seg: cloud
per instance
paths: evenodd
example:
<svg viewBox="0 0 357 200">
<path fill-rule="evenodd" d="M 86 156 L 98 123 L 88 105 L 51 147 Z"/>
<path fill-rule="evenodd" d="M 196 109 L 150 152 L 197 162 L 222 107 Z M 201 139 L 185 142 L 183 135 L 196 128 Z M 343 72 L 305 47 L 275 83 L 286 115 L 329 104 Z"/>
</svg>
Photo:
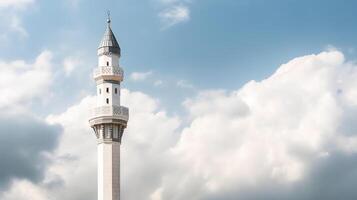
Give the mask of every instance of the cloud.
<svg viewBox="0 0 357 200">
<path fill-rule="evenodd" d="M 28 37 L 28 33 L 26 29 L 24 28 L 21 17 L 15 11 L 13 12 L 5 11 L 0 13 L 0 37 L 1 41 L 3 44 L 1 45 L 6 45 L 10 43 L 11 40 L 16 39 L 14 35 L 20 38 L 21 39 Z M 2 10 L 0 7 L 0 11 Z"/>
<path fill-rule="evenodd" d="M 178 87 L 188 89 L 193 89 L 194 87 L 189 81 L 185 80 L 179 80 L 179 82 L 178 80 L 176 84 L 177 86 Z"/>
<path fill-rule="evenodd" d="M 67 200 L 95 199 L 96 195 L 96 176 L 92 176 L 96 173 L 96 139 L 89 126 L 88 121 L 90 114 L 90 109 L 95 102 L 95 97 L 85 97 L 80 103 L 69 108 L 64 113 L 57 115 L 51 115 L 47 117 L 47 122 L 51 124 L 56 124 L 61 125 L 64 129 L 61 140 L 55 154 L 52 158 L 54 160 L 53 164 L 48 168 L 44 182 L 54 186 L 45 188 L 47 193 L 52 199 L 69 199 Z M 84 178 L 87 184 L 83 184 Z"/>
<path fill-rule="evenodd" d="M 0 166 L 0 191 L 14 179 L 23 179 L 35 182 L 40 182 L 44 175 L 45 170 L 50 161 L 47 156 L 52 151 L 55 149 L 61 130 L 60 126 L 52 126 L 41 120 L 26 114 L 21 114 L 17 113 L 16 115 L 3 113 L 0 117 L 0 129 L 1 127 L 0 136 L 0 155 L 1 159 Z"/>
<path fill-rule="evenodd" d="M 350 186 L 357 183 L 353 166 L 356 161 L 356 128 L 351 121 L 357 114 L 355 107 L 357 101 L 356 90 L 356 66 L 346 62 L 342 53 L 337 51 L 331 51 L 297 58 L 281 66 L 272 76 L 260 82 L 252 81 L 236 91 L 203 91 L 196 97 L 187 100 L 183 103 L 189 113 L 190 123 L 183 128 L 178 141 L 164 152 L 171 158 L 164 163 L 170 166 L 161 172 L 161 181 L 160 186 L 151 191 L 150 197 L 154 200 L 163 199 L 200 199 L 204 200 L 223 199 L 336 199 L 339 194 L 344 193 L 344 199 L 353 199 L 357 194 Z M 330 188 L 335 188 L 336 184 L 342 186 L 332 192 Z"/>
<path fill-rule="evenodd" d="M 171 4 L 175 3 L 182 2 L 182 0 L 158 0 L 160 3 L 165 4 Z"/>
<path fill-rule="evenodd" d="M 130 79 L 134 81 L 143 81 L 150 77 L 152 74 L 152 72 L 150 71 L 146 72 L 134 72 L 130 74 Z"/>
<path fill-rule="evenodd" d="M 68 57 L 63 60 L 63 68 L 66 75 L 66 76 L 70 76 L 74 69 L 82 64 L 82 60 L 78 59 L 80 58 L 74 57 Z"/>
<path fill-rule="evenodd" d="M 187 21 L 190 20 L 190 11 L 188 7 L 184 5 L 174 5 L 164 10 L 159 13 L 159 16 L 163 24 L 163 28 L 168 28 L 179 23 L 182 23 Z"/>
<path fill-rule="evenodd" d="M 50 198 L 49 197 L 45 195 L 45 191 L 32 182 L 25 180 L 18 180 L 14 181 L 10 190 L 3 194 L 2 199 L 3 200 L 16 200 L 27 199 L 31 196 L 31 199 L 42 200 L 47 200 Z"/>
<path fill-rule="evenodd" d="M 20 14 L 25 10 L 31 5 L 35 3 L 35 0 L 1 0 L 0 3 L 0 38 L 1 44 L 7 46 L 5 45 L 11 42 L 8 42 L 14 39 L 13 36 L 16 32 L 16 36 L 20 36 L 20 38 L 24 38 L 28 37 L 28 33 L 24 27 L 21 19 Z"/>
<path fill-rule="evenodd" d="M 0 100 L 0 108 L 4 107 L 15 106 L 25 106 L 30 103 L 32 99 L 37 98 L 43 99 L 43 94 L 47 93 L 52 81 L 52 73 L 51 69 L 52 63 L 52 53 L 49 51 L 43 51 L 36 59 L 34 63 L 28 63 L 23 60 L 19 60 L 8 62 L 4 61 L 0 61 L 0 72 L 1 76 L 0 83 L 0 93 L 4 96 Z"/>
<path fill-rule="evenodd" d="M 161 80 L 157 80 L 153 83 L 155 84 L 153 85 L 158 87 L 163 85 L 163 81 Z"/>
<path fill-rule="evenodd" d="M 10 30 L 19 34 L 23 37 L 27 37 L 28 35 L 28 34 L 24 27 L 23 26 L 21 19 L 18 16 L 14 15 L 13 16 L 9 18 L 11 19 L 10 22 Z"/>
<path fill-rule="evenodd" d="M 17 179 L 23 180 L 20 188 L 21 192 L 27 183 L 37 183 L 41 182 L 47 167 L 50 163 L 49 155 L 56 147 L 61 130 L 59 126 L 50 125 L 37 117 L 30 114 L 26 107 L 34 100 L 42 96 L 49 88 L 51 81 L 51 65 L 52 53 L 48 51 L 43 51 L 36 59 L 34 63 L 28 63 L 23 60 L 9 61 L 11 62 L 0 61 L 0 72 L 1 76 L 0 83 L 0 92 L 3 96 L 0 100 L 0 111 L 2 114 L 0 117 L 0 141 L 2 145 L 0 145 L 0 156 L 2 160 L 0 163 L 0 193 L 11 184 L 15 184 Z"/>
<path fill-rule="evenodd" d="M 0 193 L 5 191 L 3 199 L 11 199 L 7 197 L 9 193 L 14 193 L 10 190 L 6 192 L 5 190 L 15 184 L 20 184 L 17 195 L 25 195 L 25 188 L 32 184 L 38 184 L 42 182 L 47 167 L 51 162 L 50 156 L 57 145 L 60 134 L 62 130 L 60 126 L 47 124 L 43 119 L 33 115 L 27 108 L 27 105 L 37 98 L 41 97 L 47 90 L 51 82 L 51 65 L 52 53 L 48 51 L 43 51 L 36 59 L 33 63 L 28 63 L 22 60 L 8 61 L 10 62 L 0 61 L 0 92 L 3 96 L 0 99 L 0 110 L 1 114 L 0 119 L 0 155 L 1 159 L 0 166 Z M 32 190 L 28 188 L 29 194 L 32 194 Z M 17 199 L 15 195 L 13 199 Z"/>
<path fill-rule="evenodd" d="M 9 190 L 3 194 L 0 198 L 21 200 L 27 198 L 18 193 L 12 192 L 17 190 L 21 191 L 25 187 L 29 187 L 32 191 L 36 191 L 36 195 L 46 199 L 62 199 L 73 200 L 96 199 L 96 176 L 92 175 L 97 173 L 96 147 L 97 147 L 95 136 L 88 123 L 88 119 L 90 114 L 89 110 L 95 103 L 95 97 L 86 97 L 78 104 L 74 105 L 62 114 L 56 115 L 50 115 L 47 119 L 47 123 L 61 125 L 64 129 L 57 149 L 51 157 L 52 163 L 45 172 L 46 175 L 41 183 L 33 184 L 27 184 L 22 182 L 22 180 L 15 182 Z M 131 186 L 127 184 L 126 189 L 132 192 L 123 195 L 123 198 L 132 199 L 139 197 L 146 198 L 159 184 L 161 179 L 160 175 L 163 170 L 168 170 L 165 164 L 169 158 L 167 155 L 163 155 L 161 151 L 165 150 L 177 140 L 174 134 L 180 123 L 179 119 L 174 117 L 168 117 L 164 111 L 159 110 L 159 106 L 156 100 L 141 92 L 131 92 L 124 89 L 121 94 L 123 95 L 123 104 L 131 108 L 130 122 L 124 136 L 125 144 L 123 142 L 122 167 L 122 176 L 125 182 L 129 182 Z M 142 165 L 138 165 L 138 162 L 144 162 L 148 164 L 147 170 L 142 170 Z M 137 193 L 137 186 L 143 189 L 141 193 Z M 86 180 L 86 184 L 83 184 L 83 180 Z M 150 174 L 146 173 L 149 169 Z"/>
<path fill-rule="evenodd" d="M 315 55 L 310 55 L 294 59 L 278 68 L 274 74 L 261 82 L 251 81 L 235 91 L 215 90 L 201 91 L 198 95 L 187 99 L 183 104 L 188 114 L 187 116 L 171 116 L 161 109 L 157 100 L 141 92 L 123 91 L 123 104 L 130 108 L 130 120 L 122 142 L 122 198 L 130 200 L 139 199 L 161 200 L 166 199 L 178 200 L 195 199 L 205 200 L 268 199 L 306 200 L 315 199 L 354 199 L 357 195 L 353 186 L 357 184 L 357 175 L 355 168 L 357 161 L 357 127 L 354 122 L 357 116 L 357 66 L 346 61 L 343 54 L 338 51 L 328 51 Z M 96 145 L 94 136 L 88 125 L 89 108 L 94 104 L 95 97 L 86 97 L 78 104 L 74 105 L 62 114 L 52 115 L 47 118 L 48 123 L 61 125 L 64 129 L 63 135 L 53 158 L 53 163 L 47 168 L 45 178 L 41 183 L 27 185 L 33 191 L 40 192 L 42 197 L 49 199 L 65 199 L 69 200 L 96 199 L 96 181 Z M 23 184 L 19 183 L 11 187 L 5 194 L 10 194 Z"/>
<path fill-rule="evenodd" d="M 13 8 L 20 9 L 24 8 L 29 5 L 35 2 L 35 0 L 1 0 L 0 3 L 0 9 L 5 8 Z"/>
<path fill-rule="evenodd" d="M 324 180 L 341 170 L 340 176 L 345 177 L 354 176 L 354 170 L 349 170 L 356 160 L 355 146 L 346 152 L 342 144 L 351 144 L 346 141 L 355 141 L 357 130 L 352 124 L 341 123 L 346 116 L 353 116 L 357 113 L 353 106 L 357 101 L 356 97 L 350 97 L 357 89 L 349 87 L 355 85 L 356 67 L 345 62 L 343 54 L 336 51 L 297 58 L 282 66 L 269 78 L 260 82 L 251 81 L 239 90 L 230 92 L 218 91 L 210 91 L 204 92 L 184 103 L 192 118 L 190 125 L 183 130 L 179 142 L 171 151 L 179 170 L 174 173 L 166 175 L 159 194 L 163 199 L 185 199 L 190 198 L 198 199 L 331 199 L 341 193 L 345 194 L 346 199 L 357 195 L 354 190 L 347 191 L 341 187 L 334 192 L 320 192 L 330 190 L 336 183 Z M 351 179 L 346 184 L 342 178 L 336 181 L 344 185 L 355 185 L 357 179 Z M 348 130 L 353 133 L 348 135 L 342 129 Z M 340 140 L 345 142 L 336 142 Z"/>
</svg>

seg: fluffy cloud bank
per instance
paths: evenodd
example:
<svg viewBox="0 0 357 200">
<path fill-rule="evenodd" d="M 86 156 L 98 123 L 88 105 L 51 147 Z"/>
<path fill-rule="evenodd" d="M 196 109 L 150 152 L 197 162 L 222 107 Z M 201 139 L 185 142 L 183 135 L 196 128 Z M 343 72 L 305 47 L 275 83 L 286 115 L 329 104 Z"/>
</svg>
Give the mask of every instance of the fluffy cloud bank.
<svg viewBox="0 0 357 200">
<path fill-rule="evenodd" d="M 10 62 L 0 61 L 0 92 L 3 96 L 3 98 L 0 98 L 0 108 L 10 107 L 17 106 L 15 107 L 27 105 L 31 99 L 40 97 L 43 99 L 42 95 L 47 93 L 52 81 L 52 69 L 51 71 L 52 63 L 52 53 L 49 51 L 43 51 L 36 59 L 34 63 L 28 63 L 23 60 L 18 60 Z"/>
<path fill-rule="evenodd" d="M 51 115 L 46 119 L 49 124 L 59 124 L 64 128 L 58 148 L 50 156 L 52 163 L 47 169 L 45 176 L 40 183 L 32 184 L 25 180 L 16 181 L 9 190 L 0 198 L 6 200 L 19 199 L 27 199 L 14 191 L 26 190 L 33 191 L 35 196 L 41 199 L 56 199 L 81 200 L 96 199 L 96 193 L 97 189 L 96 182 L 96 169 L 97 165 L 96 158 L 96 140 L 88 124 L 89 112 L 89 108 L 93 106 L 95 99 L 94 97 L 86 97 L 78 104 L 70 108 L 65 112 L 59 115 Z M 122 92 L 124 104 L 132 108 L 131 122 L 127 132 L 126 139 L 127 144 L 123 144 L 123 152 L 122 158 L 126 160 L 122 165 L 123 177 L 124 181 L 130 183 L 131 187 L 125 188 L 131 192 L 122 195 L 127 195 L 132 199 L 139 197 L 145 199 L 147 195 L 159 185 L 161 172 L 168 167 L 164 164 L 170 159 L 166 156 L 163 156 L 162 152 L 168 149 L 177 140 L 178 134 L 174 135 L 175 131 L 179 125 L 179 119 L 168 117 L 165 112 L 159 110 L 157 101 L 142 93 L 123 90 Z M 136 193 L 138 185 L 143 189 L 142 193 Z M 142 170 L 143 163 L 147 164 L 146 170 Z M 149 170 L 151 174 L 147 174 Z"/>
<path fill-rule="evenodd" d="M 324 173 L 320 166 L 333 169 L 331 176 L 339 170 L 344 170 L 338 166 L 350 165 L 354 162 L 338 163 L 332 162 L 339 157 L 354 159 L 355 155 L 355 134 L 356 130 L 355 123 L 344 123 L 345 119 L 356 115 L 354 106 L 357 101 L 355 97 L 355 67 L 345 62 L 343 54 L 335 51 L 297 58 L 282 66 L 269 78 L 260 82 L 251 81 L 239 90 L 231 92 L 217 91 L 203 92 L 195 98 L 187 100 L 184 104 L 191 115 L 192 120 L 190 125 L 184 129 L 178 144 L 171 149 L 177 163 L 183 170 L 177 176 L 167 175 L 167 180 L 163 182 L 160 192 L 161 199 L 278 199 L 313 199 L 317 196 L 324 197 L 319 199 L 330 199 L 327 191 L 334 186 L 334 182 L 328 183 L 321 179 L 325 177 L 317 173 Z M 354 171 L 345 170 L 343 176 L 352 176 Z M 355 191 L 351 190 L 348 195 L 356 196 Z M 357 182 L 357 178 L 349 184 L 353 185 Z M 313 185 L 307 183 L 314 180 Z M 310 179 L 315 176 L 320 178 Z M 340 184 L 345 183 L 340 179 Z"/>
<path fill-rule="evenodd" d="M 52 53 L 48 51 L 44 51 L 36 58 L 34 63 L 29 63 L 25 61 L 21 60 L 10 62 L 0 61 L 0 92 L 2 95 L 0 99 L 0 156 L 1 160 L 0 165 L 0 193 L 4 193 L 2 199 L 26 199 L 29 195 L 37 199 L 35 193 L 38 184 L 42 184 L 43 179 L 46 171 L 51 162 L 51 153 L 57 146 L 59 137 L 62 131 L 61 127 L 56 125 L 51 125 L 30 113 L 27 106 L 37 100 L 46 92 L 51 82 L 51 61 Z M 32 190 L 29 186 L 34 185 Z M 12 187 L 16 185 L 19 187 Z M 11 189 L 7 191 L 10 186 Z"/>
<path fill-rule="evenodd" d="M 235 91 L 214 90 L 201 92 L 195 97 L 187 99 L 183 104 L 189 116 L 168 116 L 155 99 L 140 92 L 123 91 L 123 104 L 131 108 L 130 122 L 123 139 L 122 150 L 122 198 L 130 200 L 142 199 L 161 200 L 167 199 L 176 200 L 198 199 L 205 200 L 221 199 L 225 200 L 248 199 L 355 199 L 357 193 L 353 187 L 357 184 L 357 134 L 357 125 L 357 66 L 346 61 L 343 54 L 337 51 L 332 51 L 297 58 L 279 67 L 273 75 L 260 82 L 252 81 Z M 53 162 L 47 169 L 44 179 L 39 183 L 30 183 L 25 180 L 17 180 L 1 199 L 8 200 L 15 199 L 11 191 L 20 191 L 27 187 L 37 195 L 39 199 L 65 199 L 69 200 L 96 199 L 96 149 L 95 139 L 87 123 L 89 107 L 93 104 L 94 98 L 89 96 L 60 115 L 52 115 L 47 118 L 48 123 L 61 125 L 64 129 L 58 148 L 51 157 Z M 28 199 L 17 195 L 17 200 Z"/>
</svg>

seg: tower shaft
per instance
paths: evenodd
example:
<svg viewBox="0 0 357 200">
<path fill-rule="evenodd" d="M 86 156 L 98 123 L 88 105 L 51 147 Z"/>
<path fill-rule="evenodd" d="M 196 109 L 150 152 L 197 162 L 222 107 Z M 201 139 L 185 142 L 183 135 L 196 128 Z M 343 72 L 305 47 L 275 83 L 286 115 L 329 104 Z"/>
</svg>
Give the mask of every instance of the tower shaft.
<svg viewBox="0 0 357 200">
<path fill-rule="evenodd" d="M 120 143 L 116 142 L 111 143 L 104 143 L 98 144 L 98 200 L 120 200 Z"/>
</svg>

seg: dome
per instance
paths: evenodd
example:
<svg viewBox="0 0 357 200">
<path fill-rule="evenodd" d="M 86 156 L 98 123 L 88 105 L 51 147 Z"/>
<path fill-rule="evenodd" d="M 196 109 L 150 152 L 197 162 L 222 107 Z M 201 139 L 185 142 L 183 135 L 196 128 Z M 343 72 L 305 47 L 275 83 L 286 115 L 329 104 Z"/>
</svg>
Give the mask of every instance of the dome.
<svg viewBox="0 0 357 200">
<path fill-rule="evenodd" d="M 116 54 L 120 56 L 121 54 L 121 50 L 119 45 L 112 30 L 110 25 L 111 21 L 109 18 L 107 22 L 107 27 L 103 37 L 98 48 L 98 55 Z"/>
</svg>

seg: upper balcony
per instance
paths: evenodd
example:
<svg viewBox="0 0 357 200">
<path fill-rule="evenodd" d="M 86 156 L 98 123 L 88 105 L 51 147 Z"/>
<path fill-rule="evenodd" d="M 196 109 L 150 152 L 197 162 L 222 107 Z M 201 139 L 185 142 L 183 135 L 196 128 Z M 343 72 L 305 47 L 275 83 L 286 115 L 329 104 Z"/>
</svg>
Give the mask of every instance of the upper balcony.
<svg viewBox="0 0 357 200">
<path fill-rule="evenodd" d="M 104 121 L 106 120 L 112 122 L 109 120 L 118 120 L 124 122 L 126 126 L 126 124 L 129 118 L 129 110 L 127 107 L 119 106 L 100 106 L 102 107 L 97 107 L 92 110 L 90 122 L 93 126 L 93 124 L 101 123 L 105 123 Z"/>
<path fill-rule="evenodd" d="M 124 73 L 123 69 L 121 67 L 105 66 L 100 66 L 94 70 L 93 75 L 94 79 L 97 81 L 101 79 L 106 80 L 123 81 Z"/>
</svg>

